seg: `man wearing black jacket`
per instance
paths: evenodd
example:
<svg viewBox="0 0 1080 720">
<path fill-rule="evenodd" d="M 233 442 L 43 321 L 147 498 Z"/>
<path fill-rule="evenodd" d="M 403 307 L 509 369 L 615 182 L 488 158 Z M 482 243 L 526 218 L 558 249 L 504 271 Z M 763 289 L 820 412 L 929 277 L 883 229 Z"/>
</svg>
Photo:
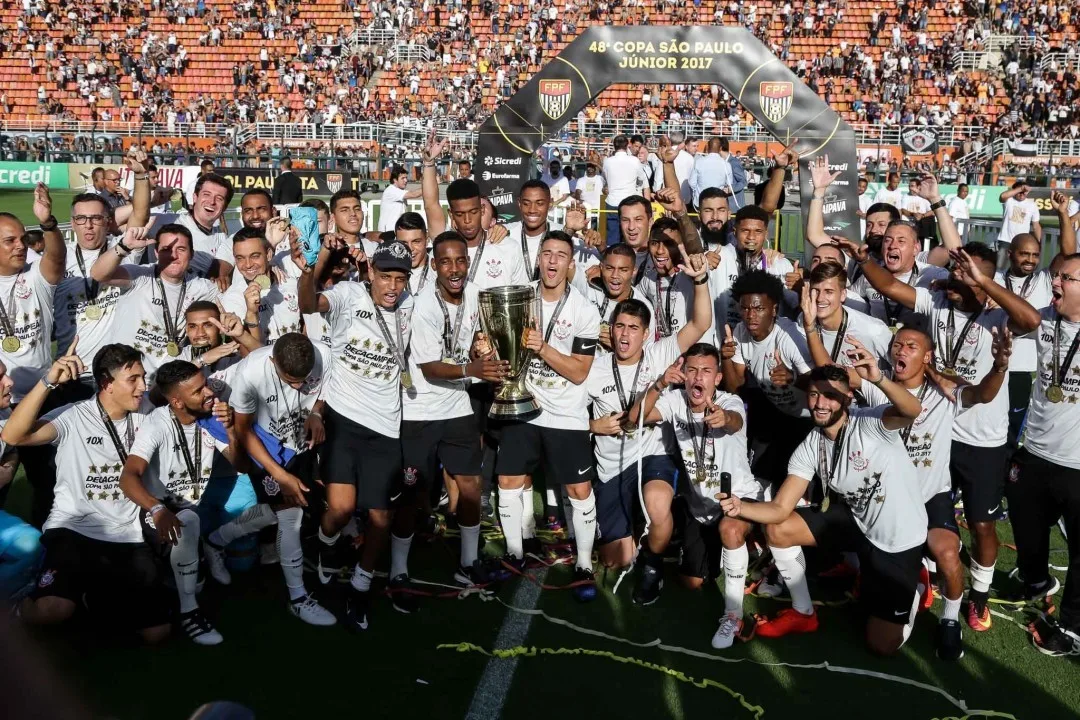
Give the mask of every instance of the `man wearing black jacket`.
<svg viewBox="0 0 1080 720">
<path fill-rule="evenodd" d="M 272 195 L 272 201 L 274 205 L 282 205 L 297 204 L 303 202 L 303 194 L 300 180 L 292 171 L 292 159 L 286 158 L 281 161 L 281 171 L 274 183 Z"/>
</svg>

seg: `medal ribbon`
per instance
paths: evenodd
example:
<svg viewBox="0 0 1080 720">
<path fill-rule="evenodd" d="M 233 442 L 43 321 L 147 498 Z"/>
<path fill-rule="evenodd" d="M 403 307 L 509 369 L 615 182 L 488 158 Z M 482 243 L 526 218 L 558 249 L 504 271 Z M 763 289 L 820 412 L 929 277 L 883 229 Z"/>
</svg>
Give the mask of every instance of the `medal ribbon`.
<svg viewBox="0 0 1080 720">
<path fill-rule="evenodd" d="M 882 295 L 882 300 L 886 318 L 886 325 L 893 326 L 896 324 L 901 307 L 899 303 L 894 306 L 890 305 L 889 299 Z M 906 284 L 913 287 L 918 280 L 920 273 L 919 265 L 915 263 Z"/>
<path fill-rule="evenodd" d="M 133 423 L 129 414 L 127 417 L 127 424 L 123 443 L 115 426 L 115 425 L 103 407 L 99 398 L 95 398 L 97 409 L 103 424 L 119 458 L 122 463 L 126 462 L 128 456 L 128 452 L 134 441 L 134 432 Z"/>
<path fill-rule="evenodd" d="M 467 282 L 472 284 L 478 268 L 486 245 L 487 237 L 486 230 L 476 249 L 473 259 L 472 259 L 467 277 Z"/>
<path fill-rule="evenodd" d="M 184 462 L 188 470 L 189 476 L 193 479 L 194 485 L 192 500 L 198 500 L 200 496 L 199 486 L 202 480 L 202 446 L 201 427 L 196 423 L 194 427 L 194 461 L 192 457 L 192 453 L 187 444 L 183 426 L 174 413 L 173 420 L 178 437 L 178 442 Z"/>
<path fill-rule="evenodd" d="M 661 301 L 661 295 L 662 289 L 661 278 L 658 273 L 656 280 L 656 300 L 660 310 L 657 314 L 657 334 L 656 339 L 669 336 L 672 330 L 672 296 L 675 286 L 674 277 L 669 278 L 669 283 L 662 304 Z"/>
<path fill-rule="evenodd" d="M 76 243 L 75 252 L 76 260 L 81 274 L 88 301 L 92 304 L 96 304 L 96 299 L 99 289 L 99 285 L 98 281 L 88 278 L 81 246 Z"/>
<path fill-rule="evenodd" d="M 408 367 L 402 343 L 401 327 L 397 310 L 392 311 L 395 321 L 397 340 L 396 344 L 392 338 L 387 325 L 383 316 L 383 309 L 376 305 L 374 314 L 382 334 L 387 344 L 388 348 L 393 354 L 401 372 L 408 373 Z"/>
<path fill-rule="evenodd" d="M 907 447 L 908 439 L 915 424 L 914 422 L 900 430 L 901 439 L 906 449 Z M 918 393 L 917 398 L 921 405 L 928 387 L 929 383 L 924 377 L 924 381 Z"/>
<path fill-rule="evenodd" d="M 565 291 L 563 296 L 559 301 L 555 308 L 551 317 L 546 326 L 544 337 L 544 342 L 548 343 L 555 324 L 561 313 L 570 293 L 570 284 L 566 280 Z M 539 305 L 539 316 L 540 324 L 543 325 L 543 303 L 542 299 Z"/>
<path fill-rule="evenodd" d="M 1062 317 L 1058 315 L 1055 322 L 1055 329 L 1053 347 L 1053 369 L 1052 384 L 1061 387 L 1080 345 L 1080 332 L 1076 332 L 1064 359 L 1064 371 L 1060 359 L 1060 349 L 1061 327 Z"/>
<path fill-rule="evenodd" d="M 448 358 L 454 358 L 457 347 L 457 342 L 461 326 L 466 302 L 464 292 L 462 295 L 461 301 L 457 307 L 455 314 L 454 325 L 451 327 L 449 314 L 439 288 L 436 288 L 435 294 L 444 318 L 443 342 L 444 350 L 444 356 Z"/>
<path fill-rule="evenodd" d="M 5 336 L 10 337 L 16 337 L 15 328 L 11 318 L 16 315 L 14 300 L 16 287 L 22 274 L 21 270 L 13 281 L 6 304 L 0 301 L 0 322 Z"/>
<path fill-rule="evenodd" d="M 833 347 L 830 352 L 830 356 L 833 363 L 836 363 L 839 357 L 841 347 L 844 343 L 849 317 L 846 309 L 843 309 L 843 318 L 836 335 Z"/>
<path fill-rule="evenodd" d="M 833 448 L 830 467 L 829 458 L 826 448 L 827 438 L 822 430 L 820 434 L 818 453 L 818 476 L 822 484 L 823 498 L 828 498 L 829 485 L 834 479 L 838 469 L 838 465 L 843 449 L 847 427 L 847 421 L 838 432 Z"/>
<path fill-rule="evenodd" d="M 155 269 L 155 278 L 157 286 L 161 293 L 162 299 L 162 310 L 163 324 L 168 338 L 168 342 L 180 342 L 177 332 L 177 328 L 179 324 L 179 318 L 186 294 L 187 283 L 186 276 L 181 285 L 180 291 L 175 316 L 170 309 L 165 289 L 164 284 L 160 277 L 159 271 Z"/>
<path fill-rule="evenodd" d="M 1030 286 L 1034 277 L 1034 272 L 1025 277 L 1019 293 L 1020 297 L 1025 299 L 1028 297 Z M 1011 292 L 1017 293 L 1013 288 L 1012 277 L 1007 271 L 1004 276 L 1007 289 Z"/>
<path fill-rule="evenodd" d="M 959 338 L 955 338 L 955 325 L 954 308 L 950 303 L 946 326 L 946 339 L 947 345 L 946 350 L 945 369 L 954 370 L 966 338 L 971 328 L 985 309 L 985 305 L 980 307 L 977 311 L 969 317 L 961 331 Z"/>
<path fill-rule="evenodd" d="M 687 414 L 687 429 L 690 436 L 691 444 L 697 469 L 696 478 L 699 483 L 704 482 L 707 474 L 706 469 L 707 449 L 714 448 L 713 438 L 710 436 L 709 427 L 702 418 L 702 432 L 700 446 L 698 445 L 693 414 L 688 395 L 684 389 L 684 398 Z M 715 450 L 713 456 L 715 460 Z"/>
<path fill-rule="evenodd" d="M 637 364 L 628 400 L 624 395 L 624 388 L 616 356 L 612 352 L 612 370 L 616 387 L 616 393 L 618 397 L 621 408 L 625 412 L 635 403 L 637 396 L 637 386 L 644 359 L 644 352 Z"/>
</svg>

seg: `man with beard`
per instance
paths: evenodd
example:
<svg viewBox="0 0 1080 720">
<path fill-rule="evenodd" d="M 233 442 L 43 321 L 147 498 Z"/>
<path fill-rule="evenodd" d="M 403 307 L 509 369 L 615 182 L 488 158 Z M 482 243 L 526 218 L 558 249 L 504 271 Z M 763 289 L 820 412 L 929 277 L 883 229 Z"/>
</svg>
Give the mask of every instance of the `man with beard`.
<svg viewBox="0 0 1080 720">
<path fill-rule="evenodd" d="M 268 222 L 275 216 L 274 207 L 270 194 L 265 189 L 257 188 L 246 192 L 241 200 L 241 219 L 243 227 L 261 230 L 265 230 Z"/>
<path fill-rule="evenodd" d="M 769 548 L 791 595 L 792 607 L 757 622 L 756 636 L 771 638 L 816 631 L 819 623 L 807 585 L 802 546 L 858 552 L 862 574 L 860 601 L 868 613 L 865 638 L 871 651 L 884 656 L 898 651 L 910 633 L 918 600 L 917 587 L 927 522 L 915 470 L 908 457 L 899 431 L 910 426 L 922 411 L 918 400 L 905 388 L 883 376 L 874 357 L 857 349 L 850 360 L 861 379 L 877 386 L 891 404 L 865 409 L 851 409 L 852 394 L 847 371 L 833 366 L 816 367 L 810 374 L 806 397 L 815 428 L 798 446 L 791 456 L 787 478 L 769 502 L 743 502 L 735 495 L 719 499 L 725 516 L 764 525 Z M 821 503 L 816 507 L 796 507 L 809 491 L 816 477 L 821 484 Z"/>
<path fill-rule="evenodd" d="M 169 598 L 159 585 L 152 552 L 143 539 L 138 509 L 119 489 L 119 476 L 138 429 L 147 419 L 139 410 L 146 387 L 138 352 L 127 346 L 115 344 L 99 348 L 92 371 L 99 390 L 95 397 L 38 418 L 50 392 L 65 383 L 77 381 L 84 369 L 77 355 L 68 353 L 60 357 L 12 413 L 0 435 L 3 442 L 24 447 L 52 444 L 56 446 L 56 475 L 55 498 L 44 527 L 42 542 L 46 549 L 43 569 L 31 594 L 18 605 L 18 616 L 31 624 L 58 624 L 73 617 L 80 602 L 87 604 L 93 617 L 104 615 L 110 622 L 139 632 L 146 642 L 161 642 L 169 633 Z"/>
<path fill-rule="evenodd" d="M 432 276 L 428 253 L 428 240 L 427 227 L 422 215 L 410 211 L 402 214 L 397 220 L 394 227 L 394 233 L 395 239 L 405 245 L 410 253 L 411 268 L 408 285 L 409 293 L 415 296 L 419 296 L 422 290 L 435 280 Z"/>
<path fill-rule="evenodd" d="M 233 414 L 227 404 L 217 399 L 198 367 L 188 361 L 174 360 L 163 365 L 158 372 L 157 387 L 168 403 L 148 414 L 136 433 L 119 480 L 120 491 L 143 511 L 144 532 L 168 551 L 179 598 L 179 626 L 196 645 L 218 645 L 224 639 L 200 610 L 196 597 L 199 556 L 200 519 L 195 509 L 204 493 L 212 471 L 216 449 L 239 472 L 246 472 L 248 459 L 232 426 Z M 212 417 L 226 429 L 228 444 L 217 441 L 205 425 Z"/>
<path fill-rule="evenodd" d="M 231 244 L 224 228 L 214 229 L 230 205 L 234 192 L 231 182 L 226 178 L 211 172 L 200 177 L 194 188 L 194 199 L 190 213 L 178 215 L 176 223 L 188 230 L 192 239 L 193 253 L 191 260 L 191 268 L 197 275 L 214 280 L 222 292 L 232 283 L 233 262 Z"/>
<path fill-rule="evenodd" d="M 732 288 L 732 295 L 742 311 L 742 321 L 733 329 L 725 324 L 721 355 L 724 385 L 727 391 L 740 394 L 747 403 L 749 427 L 748 436 L 753 450 L 755 475 L 779 485 L 785 477 L 786 464 L 791 452 L 809 429 L 809 414 L 801 384 L 804 376 L 811 368 L 809 352 L 805 340 L 799 333 L 794 323 L 778 314 L 782 296 L 781 281 L 763 270 L 752 270 L 738 278 Z"/>
<path fill-rule="evenodd" d="M 1040 326 L 1036 336 L 1038 372 L 1029 412 L 1024 446 L 1018 454 L 1010 472 L 1007 494 L 1010 514 L 1017 550 L 1017 568 L 1023 587 L 1016 599 L 1032 599 L 1046 596 L 1056 591 L 1059 582 L 1049 573 L 1050 529 L 1061 517 L 1068 542 L 1068 570 L 1057 623 L 1044 615 L 1036 622 L 1033 635 L 1036 648 L 1050 656 L 1068 656 L 1080 653 L 1080 602 L 1077 573 L 1080 569 L 1080 500 L 1078 476 L 1080 469 L 1080 412 L 1078 402 L 1080 379 L 1075 362 L 1080 333 L 1080 255 L 1073 254 L 1063 258 L 1054 272 L 1051 305 L 1040 312 Z"/>
<path fill-rule="evenodd" d="M 191 362 L 201 369 L 207 377 L 232 366 L 261 346 L 257 337 L 247 330 L 238 316 L 231 313 L 222 314 L 218 305 L 210 301 L 200 300 L 191 304 L 185 313 L 185 332 L 188 343 L 181 352 L 179 359 Z M 223 342 L 223 338 L 228 338 L 229 342 Z"/>
<path fill-rule="evenodd" d="M 1048 270 L 1038 270 L 1041 257 L 1041 242 L 1031 233 L 1020 233 L 1013 238 L 1009 247 L 1009 266 L 1007 271 L 995 273 L 995 282 L 1006 287 L 1040 311 L 1050 306 L 1052 295 L 1052 281 Z M 1010 456 L 1017 450 L 1019 437 L 1028 409 L 1032 387 L 1032 373 L 1037 370 L 1035 347 L 1037 339 L 1031 335 L 1014 339 L 1008 384 L 1009 406 L 1009 424 L 1007 445 Z M 1062 193 L 1054 192 L 1050 198 L 1059 220 L 1060 234 L 1060 255 L 1068 256 L 1076 252 L 1076 233 L 1068 214 L 1070 198 Z"/>
<path fill-rule="evenodd" d="M 850 340 L 856 340 L 874 356 L 883 367 L 887 366 L 892 334 L 884 323 L 855 309 L 843 306 L 847 295 L 847 273 L 839 263 L 820 262 L 811 269 L 808 286 L 803 287 L 801 309 L 797 324 L 807 341 L 815 365 L 834 364 L 849 367 L 848 352 L 853 346 Z"/>
<path fill-rule="evenodd" d="M 700 232 L 704 247 L 709 254 L 710 269 L 714 269 L 719 262 L 719 256 L 722 246 L 735 244 L 734 228 L 730 222 L 731 216 L 728 199 L 719 188 L 711 187 L 703 190 L 699 198 L 698 212 L 701 225 Z"/>
<path fill-rule="evenodd" d="M 899 213 L 903 204 L 902 202 L 903 196 L 899 189 L 900 179 L 899 173 L 894 172 L 890 172 L 887 177 L 887 182 L 885 187 L 879 188 L 874 197 L 874 203 L 884 203 L 893 206 Z"/>
<path fill-rule="evenodd" d="M 745 407 L 739 397 L 721 390 L 721 362 L 716 347 L 700 342 L 691 347 L 650 386 L 642 403 L 647 423 L 664 423 L 675 439 L 689 485 L 680 517 L 683 541 L 679 566 L 680 580 L 689 588 L 698 589 L 717 576 L 722 567 L 724 575 L 725 610 L 720 626 L 712 638 L 713 647 L 719 649 L 730 647 L 742 625 L 745 578 L 750 563 L 745 541 L 752 528 L 751 524 L 738 518 L 724 517 L 716 498 L 723 485 L 723 476 L 730 476 L 731 487 L 726 492 L 751 503 L 763 499 L 764 489 L 750 470 L 746 449 Z"/>
<path fill-rule="evenodd" d="M 326 447 L 322 457 L 321 475 L 326 485 L 327 508 L 320 523 L 318 573 L 321 583 L 330 582 L 343 565 L 343 544 L 339 544 L 339 534 L 359 507 L 369 510 L 362 555 L 353 572 L 346 614 L 351 630 L 367 630 L 374 568 L 389 540 L 394 503 L 401 494 L 403 471 L 400 439 L 401 389 L 414 386 L 406 356 L 411 335 L 414 300 L 405 288 L 411 267 L 409 251 L 396 241 L 381 245 L 368 263 L 368 283 L 339 283 L 317 295 L 313 271 L 298 246 L 292 259 L 302 271 L 299 287 L 301 312 L 327 314 L 331 330 L 332 367 L 324 394 L 326 401 Z M 343 244 L 338 238 L 320 248 L 318 266 L 325 266 L 332 251 Z M 394 555 L 408 549 L 398 546 Z"/>
<path fill-rule="evenodd" d="M 274 271 L 271 264 L 273 250 L 267 240 L 263 230 L 255 227 L 244 227 L 233 236 L 233 256 L 243 284 L 235 281 L 221 297 L 222 308 L 244 319 L 244 325 L 263 345 L 271 345 L 279 337 L 287 333 L 301 331 L 302 322 L 298 301 L 297 280 Z"/>
<path fill-rule="evenodd" d="M 693 284 L 693 305 L 687 322 L 677 331 L 645 346 L 652 316 L 647 304 L 635 299 L 620 300 L 611 316 L 611 353 L 601 353 L 590 370 L 585 386 L 592 404 L 590 428 L 594 439 L 598 481 L 595 487 L 600 556 L 605 566 L 619 568 L 631 563 L 634 555 L 633 524 L 639 486 L 649 520 L 649 533 L 641 553 L 641 572 L 632 598 L 636 604 L 649 605 L 656 601 L 663 587 L 662 572 L 663 555 L 670 541 L 673 528 L 671 508 L 676 486 L 676 468 L 666 454 L 660 431 L 649 427 L 638 437 L 635 401 L 676 359 L 712 329 L 711 308 L 704 258 L 699 255 L 688 258 L 690 264 L 679 267 L 680 273 Z M 642 475 L 639 479 L 637 462 L 640 456 Z"/>
<path fill-rule="evenodd" d="M 538 327 L 530 329 L 525 338 L 526 347 L 534 352 L 527 373 L 527 384 L 542 408 L 539 416 L 526 422 L 503 424 L 500 450 L 496 464 L 499 486 L 499 513 L 508 548 L 503 562 L 517 569 L 524 568 L 522 493 L 541 463 L 551 471 L 545 477 L 551 483 L 564 486 L 569 496 L 577 548 L 574 595 L 582 602 L 596 598 L 591 552 L 595 536 L 595 498 L 591 485 L 595 472 L 589 433 L 585 383 L 594 361 L 600 318 L 593 304 L 571 285 L 567 276 L 573 261 L 574 243 L 566 233 L 553 230 L 540 245 L 540 277 L 536 287 L 540 308 Z"/>
<path fill-rule="evenodd" d="M 91 270 L 92 279 L 104 285 L 118 287 L 125 292 L 115 310 L 124 320 L 117 333 L 118 339 L 143 353 L 143 365 L 151 385 L 157 369 L 162 363 L 179 357 L 184 339 L 182 319 L 190 303 L 200 300 L 218 301 L 218 287 L 209 280 L 191 275 L 188 268 L 193 256 L 192 235 L 186 226 L 176 224 L 168 224 L 159 229 L 156 240 L 142 235 L 129 234 L 109 251 L 99 255 Z M 121 265 L 122 260 L 130 254 L 156 244 L 157 262 L 154 266 Z"/>
<path fill-rule="evenodd" d="M 478 289 L 465 281 L 468 273 L 467 243 L 457 232 L 447 231 L 434 238 L 432 249 L 435 287 L 417 298 L 413 318 L 414 326 L 409 359 L 416 385 L 404 393 L 401 438 L 408 492 L 422 495 L 446 472 L 448 491 L 457 500 L 454 509 L 461 534 L 460 558 L 455 580 L 463 585 L 484 584 L 494 577 L 492 569 L 478 557 L 479 547 L 483 450 L 479 425 L 472 408 L 468 388 L 475 379 L 498 384 L 509 374 L 508 362 L 482 358 L 470 360 L 468 351 L 479 328 Z M 408 573 L 406 568 L 391 568 L 391 578 Z M 412 538 L 399 538 L 395 533 L 390 542 L 410 544 Z"/>
<path fill-rule="evenodd" d="M 632 298 L 643 302 L 648 306 L 651 302 L 642 290 L 632 284 L 635 271 L 636 254 L 630 246 L 623 242 L 607 247 L 602 256 L 599 277 L 589 283 L 585 294 L 597 309 L 601 319 L 598 342 L 605 349 L 611 352 L 611 325 L 615 316 L 615 309 L 621 302 Z M 654 341 L 656 331 L 654 318 L 650 317 L 644 342 L 645 346 Z"/>
<path fill-rule="evenodd" d="M 992 329 L 1007 324 L 1014 334 L 1022 335 L 1038 327 L 1040 312 L 1014 293 L 992 281 L 996 260 L 994 252 L 982 243 L 970 243 L 962 250 L 952 252 L 954 266 L 944 292 L 911 287 L 868 259 L 865 248 L 846 241 L 840 244 L 863 266 L 868 280 L 882 296 L 918 314 L 930 328 L 936 345 L 935 366 L 938 371 L 973 384 L 993 370 Z M 1008 394 L 999 392 L 991 403 L 973 409 L 958 417 L 953 425 L 950 469 L 954 487 L 962 491 L 965 514 L 973 536 L 971 563 L 972 588 L 969 594 L 968 625 L 978 633 L 991 628 L 988 596 L 999 544 L 995 524 L 1004 491 L 1007 456 Z M 910 227 L 902 226 L 905 233 L 915 234 Z M 988 309 L 988 300 L 993 300 L 996 308 Z M 892 226 L 886 235 L 893 233 L 897 226 Z"/>
</svg>

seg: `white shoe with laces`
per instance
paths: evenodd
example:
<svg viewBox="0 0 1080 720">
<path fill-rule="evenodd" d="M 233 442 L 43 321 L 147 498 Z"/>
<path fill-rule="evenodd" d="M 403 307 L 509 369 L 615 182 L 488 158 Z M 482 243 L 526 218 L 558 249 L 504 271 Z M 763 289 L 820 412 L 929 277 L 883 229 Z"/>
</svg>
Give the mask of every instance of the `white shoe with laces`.
<svg viewBox="0 0 1080 720">
<path fill-rule="evenodd" d="M 713 636 L 711 642 L 712 647 L 716 649 L 726 649 L 731 647 L 742 624 L 741 619 L 735 612 L 727 612 L 721 619 L 719 627 Z"/>
<path fill-rule="evenodd" d="M 208 570 L 212 578 L 220 584 L 226 586 L 231 584 L 231 575 L 227 567 L 223 549 L 214 545 L 208 541 L 204 540 L 203 546 L 204 554 Z"/>
<path fill-rule="evenodd" d="M 224 637 L 214 628 L 206 617 L 202 613 L 200 608 L 180 615 L 179 620 L 180 628 L 192 642 L 204 646 L 211 646 L 221 644 Z"/>
<path fill-rule="evenodd" d="M 299 599 L 291 601 L 288 606 L 290 612 L 307 624 L 315 626 L 332 626 L 337 623 L 337 619 L 332 613 L 317 602 L 312 594 L 309 593 Z"/>
</svg>

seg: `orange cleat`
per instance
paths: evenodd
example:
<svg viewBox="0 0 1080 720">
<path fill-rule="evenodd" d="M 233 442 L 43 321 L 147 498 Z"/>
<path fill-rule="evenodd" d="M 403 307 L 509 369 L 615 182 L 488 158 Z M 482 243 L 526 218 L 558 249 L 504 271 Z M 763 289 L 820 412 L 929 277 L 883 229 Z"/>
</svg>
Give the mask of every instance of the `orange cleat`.
<svg viewBox="0 0 1080 720">
<path fill-rule="evenodd" d="M 934 594 L 929 571 L 925 565 L 921 566 L 919 582 L 920 588 L 920 597 L 919 612 L 924 612 L 929 611 L 934 601 Z"/>
<path fill-rule="evenodd" d="M 780 611 L 772 618 L 758 617 L 756 627 L 755 634 L 762 637 L 772 638 L 781 637 L 785 635 L 799 633 L 808 633 L 817 631 L 819 624 L 816 612 L 806 616 L 793 608 L 788 608 Z"/>
<path fill-rule="evenodd" d="M 992 626 L 992 617 L 988 606 L 984 604 L 980 609 L 977 603 L 973 602 L 969 602 L 968 607 L 967 619 L 969 627 L 976 632 L 984 632 L 989 630 Z"/>
</svg>

